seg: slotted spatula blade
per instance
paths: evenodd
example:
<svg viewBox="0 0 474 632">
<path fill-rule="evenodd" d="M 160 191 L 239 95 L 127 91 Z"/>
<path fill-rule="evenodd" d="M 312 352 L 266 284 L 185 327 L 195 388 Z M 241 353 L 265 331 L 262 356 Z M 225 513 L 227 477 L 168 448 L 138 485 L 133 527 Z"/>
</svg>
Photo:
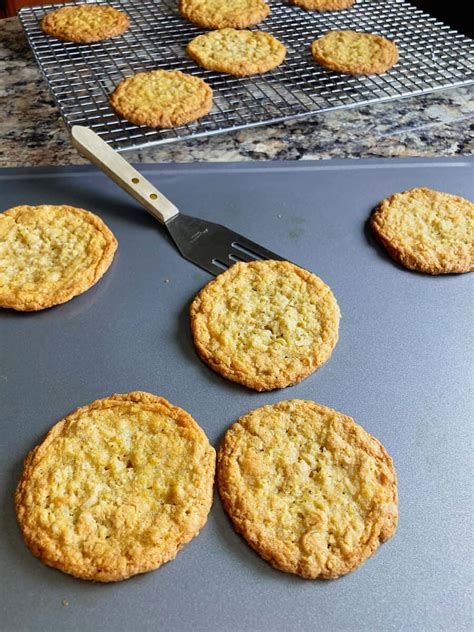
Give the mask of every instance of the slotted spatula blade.
<svg viewBox="0 0 474 632">
<path fill-rule="evenodd" d="M 272 259 L 283 260 L 280 256 L 266 249 L 242 236 L 219 224 L 206 221 L 182 214 L 180 214 L 165 223 L 169 232 L 182 256 L 214 275 L 218 274 L 238 261 L 246 262 L 255 260 Z"/>
<path fill-rule="evenodd" d="M 176 206 L 161 193 L 123 158 L 95 133 L 91 129 L 81 126 L 73 126 L 71 132 L 72 142 L 80 154 L 97 166 L 108 176 L 142 205 L 153 217 L 166 226 L 170 235 L 182 256 L 212 274 L 217 275 L 238 261 L 244 262 L 269 259 L 284 260 L 280 256 L 224 226 L 180 213 Z"/>
</svg>

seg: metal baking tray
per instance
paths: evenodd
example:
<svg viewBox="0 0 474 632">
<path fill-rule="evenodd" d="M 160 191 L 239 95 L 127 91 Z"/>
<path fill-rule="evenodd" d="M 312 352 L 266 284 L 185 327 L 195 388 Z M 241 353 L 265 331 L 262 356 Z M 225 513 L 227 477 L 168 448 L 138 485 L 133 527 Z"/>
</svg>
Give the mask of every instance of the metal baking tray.
<svg viewBox="0 0 474 632">
<path fill-rule="evenodd" d="M 196 292 L 212 277 L 179 256 L 164 229 L 103 175 L 91 167 L 19 169 L 0 170 L 0 190 L 3 208 L 17 204 L 68 203 L 96 211 L 117 235 L 119 246 L 114 262 L 102 280 L 88 292 L 63 305 L 34 314 L 0 310 L 0 405 L 1 455 L 0 566 L 3 578 L 0 605 L 2 631 L 128 632 L 132 630 L 174 632 L 303 631 L 470 630 L 470 599 L 472 526 L 471 475 L 473 356 L 473 274 L 432 276 L 408 272 L 389 259 L 367 230 L 366 221 L 374 204 L 391 193 L 421 184 L 474 199 L 474 159 L 330 161 L 326 162 L 141 166 L 143 173 L 186 212 L 223 223 L 318 274 L 332 287 L 342 311 L 339 341 L 328 364 L 296 386 L 268 393 L 257 393 L 223 379 L 197 359 L 190 335 L 187 309 Z M 13 495 L 24 457 L 53 423 L 78 406 L 107 395 L 136 389 L 158 393 L 192 413 L 217 448 L 227 427 L 248 410 L 289 398 L 309 398 L 350 414 L 385 445 L 394 460 L 399 479 L 400 521 L 396 535 L 356 572 L 334 581 L 309 581 L 272 569 L 235 533 L 216 495 L 206 528 L 171 561 L 158 570 L 116 584 L 102 585 L 80 581 L 43 565 L 23 546 L 14 515 Z"/>
<path fill-rule="evenodd" d="M 203 31 L 179 16 L 177 0 L 117 0 L 108 4 L 124 10 L 130 17 L 130 28 L 123 36 L 90 45 L 61 42 L 44 34 L 40 28 L 41 17 L 61 4 L 21 8 L 19 17 L 35 56 L 67 125 L 81 124 L 89 126 L 120 151 L 210 135 L 275 122 L 300 118 L 321 112 L 417 95 L 437 90 L 474 83 L 474 42 L 403 0 L 358 0 L 350 10 L 331 13 L 310 13 L 279 0 L 272 1 L 270 17 L 256 28 L 272 33 L 286 45 L 288 50 L 286 62 L 278 68 L 263 75 L 246 78 L 237 78 L 202 69 L 185 54 L 185 46 L 195 36 Z M 214 90 L 214 105 L 210 114 L 191 124 L 168 130 L 160 130 L 131 124 L 117 116 L 109 106 L 109 95 L 122 79 L 138 72 L 157 68 L 174 69 L 191 73 L 207 80 Z M 378 33 L 396 41 L 400 51 L 400 60 L 394 69 L 380 76 L 353 77 L 326 70 L 315 63 L 309 51 L 310 43 L 325 32 L 335 29 L 351 29 Z"/>
</svg>

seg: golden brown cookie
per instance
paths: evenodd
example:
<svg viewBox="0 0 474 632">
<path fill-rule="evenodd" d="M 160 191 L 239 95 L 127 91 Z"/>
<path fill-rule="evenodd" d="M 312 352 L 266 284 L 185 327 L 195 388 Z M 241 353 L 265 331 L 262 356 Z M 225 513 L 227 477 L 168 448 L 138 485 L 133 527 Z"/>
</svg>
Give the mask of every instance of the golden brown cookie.
<svg viewBox="0 0 474 632">
<path fill-rule="evenodd" d="M 38 206 L 20 206 L 12 208 L 0 214 L 0 307 L 11 308 L 22 311 L 35 311 L 63 303 L 86 291 L 98 281 L 110 266 L 117 247 L 117 241 L 112 233 L 99 217 L 85 210 L 67 206 L 42 205 Z"/>
<path fill-rule="evenodd" d="M 33 554 L 46 564 L 80 578 L 105 582 L 122 580 L 139 573 L 153 570 L 175 557 L 180 548 L 194 537 L 205 524 L 212 500 L 215 465 L 215 453 L 203 431 L 188 413 L 159 397 L 140 391 L 126 394 L 114 395 L 80 408 L 52 427 L 40 445 L 33 449 L 25 460 L 24 470 L 16 491 L 16 511 L 23 538 Z"/>
<path fill-rule="evenodd" d="M 302 8 L 309 11 L 337 11 L 346 9 L 352 7 L 354 3 L 354 0 L 290 0 L 292 4 Z"/>
<path fill-rule="evenodd" d="M 474 204 L 461 197 L 424 188 L 415 188 L 404 192 L 395 194 L 381 202 L 375 210 L 370 219 L 371 226 L 378 238 L 392 257 L 407 268 L 431 274 L 458 273 L 474 270 Z"/>
<path fill-rule="evenodd" d="M 96 42 L 122 34 L 127 30 L 129 23 L 128 15 L 108 5 L 82 4 L 80 5 L 63 7 L 46 14 L 41 23 L 41 28 L 47 34 L 61 40 L 82 43 L 89 43 Z"/>
<path fill-rule="evenodd" d="M 392 461 L 382 445 L 350 417 L 312 401 L 289 400 L 257 409 L 240 418 L 227 432 L 218 453 L 218 486 L 223 505 L 233 521 L 235 528 L 262 557 L 278 569 L 308 578 L 333 579 L 352 571 L 364 562 L 379 546 L 394 534 L 397 524 L 397 483 Z"/>
<path fill-rule="evenodd" d="M 209 113 L 212 107 L 212 90 L 208 84 L 201 79 L 178 71 L 155 70 L 150 72 L 142 72 L 127 78 L 120 82 L 112 94 L 110 100 L 113 109 L 120 116 L 137 125 L 147 125 L 151 127 L 170 128 L 189 123 Z"/>
<path fill-rule="evenodd" d="M 378 35 L 347 30 L 345 31 L 332 31 L 312 42 L 311 51 L 314 58 L 320 65 L 332 70 L 353 75 L 370 74 L 380 74 L 385 72 L 397 63 L 399 56 L 396 44 Z"/>
<path fill-rule="evenodd" d="M 246 76 L 265 72 L 273 69 L 284 61 L 286 53 L 285 46 L 270 34 L 261 31 L 239 30 L 227 28 L 216 31 L 212 31 L 194 38 L 187 46 L 187 54 L 204 68 L 237 76 Z"/>
<path fill-rule="evenodd" d="M 182 16 L 197 25 L 206 29 L 239 28 L 245 28 L 256 24 L 266 19 L 270 12 L 269 6 L 262 0 L 180 0 L 179 8 Z"/>
<path fill-rule="evenodd" d="M 313 274 L 286 261 L 257 261 L 249 263 L 237 263 L 205 286 L 193 301 L 190 311 L 192 333 L 198 354 L 210 367 L 226 378 L 259 391 L 281 388 L 297 383 L 323 365 L 329 358 L 338 339 L 339 308 L 331 290 L 323 281 Z"/>
</svg>

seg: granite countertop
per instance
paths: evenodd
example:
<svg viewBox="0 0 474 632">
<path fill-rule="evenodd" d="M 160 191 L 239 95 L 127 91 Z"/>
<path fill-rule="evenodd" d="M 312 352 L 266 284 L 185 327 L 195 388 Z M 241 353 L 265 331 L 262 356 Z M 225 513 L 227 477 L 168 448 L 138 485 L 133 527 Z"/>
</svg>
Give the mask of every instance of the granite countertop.
<svg viewBox="0 0 474 632">
<path fill-rule="evenodd" d="M 474 137 L 468 132 L 474 121 L 474 91 L 471 87 L 447 90 L 397 101 L 326 113 L 302 120 L 277 124 L 139 151 L 127 152 L 127 159 L 132 162 L 242 161 L 277 159 L 311 159 L 407 156 L 441 156 L 474 154 Z M 80 164 L 84 161 L 70 144 L 66 130 L 47 86 L 39 71 L 17 17 L 0 21 L 0 167 Z"/>
</svg>

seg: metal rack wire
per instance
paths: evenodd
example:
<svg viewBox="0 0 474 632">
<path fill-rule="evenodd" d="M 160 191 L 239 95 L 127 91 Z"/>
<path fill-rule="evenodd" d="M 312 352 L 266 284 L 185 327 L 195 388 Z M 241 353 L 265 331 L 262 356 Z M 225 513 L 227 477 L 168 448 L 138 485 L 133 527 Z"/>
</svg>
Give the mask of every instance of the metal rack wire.
<svg viewBox="0 0 474 632">
<path fill-rule="evenodd" d="M 333 13 L 310 13 L 281 1 L 272 1 L 270 18 L 255 28 L 272 33 L 287 46 L 287 57 L 284 64 L 271 72 L 247 78 L 237 78 L 203 69 L 185 55 L 185 45 L 202 30 L 180 17 L 176 0 L 117 0 L 107 3 L 126 12 L 130 19 L 130 28 L 124 35 L 95 44 L 77 44 L 60 41 L 46 35 L 40 30 L 40 22 L 45 13 L 62 5 L 34 6 L 20 9 L 19 16 L 31 47 L 67 125 L 86 124 L 119 151 L 188 139 L 307 116 L 321 112 L 410 96 L 445 88 L 474 83 L 474 42 L 402 0 L 357 0 L 352 9 Z M 133 125 L 118 117 L 109 106 L 109 95 L 120 80 L 137 72 L 156 68 L 175 69 L 203 77 L 214 89 L 214 105 L 210 114 L 191 124 L 168 130 L 162 130 Z M 393 69 L 383 75 L 355 77 L 326 70 L 314 62 L 309 51 L 310 43 L 323 33 L 335 29 L 350 29 L 377 33 L 396 41 L 400 51 L 400 61 Z"/>
</svg>

